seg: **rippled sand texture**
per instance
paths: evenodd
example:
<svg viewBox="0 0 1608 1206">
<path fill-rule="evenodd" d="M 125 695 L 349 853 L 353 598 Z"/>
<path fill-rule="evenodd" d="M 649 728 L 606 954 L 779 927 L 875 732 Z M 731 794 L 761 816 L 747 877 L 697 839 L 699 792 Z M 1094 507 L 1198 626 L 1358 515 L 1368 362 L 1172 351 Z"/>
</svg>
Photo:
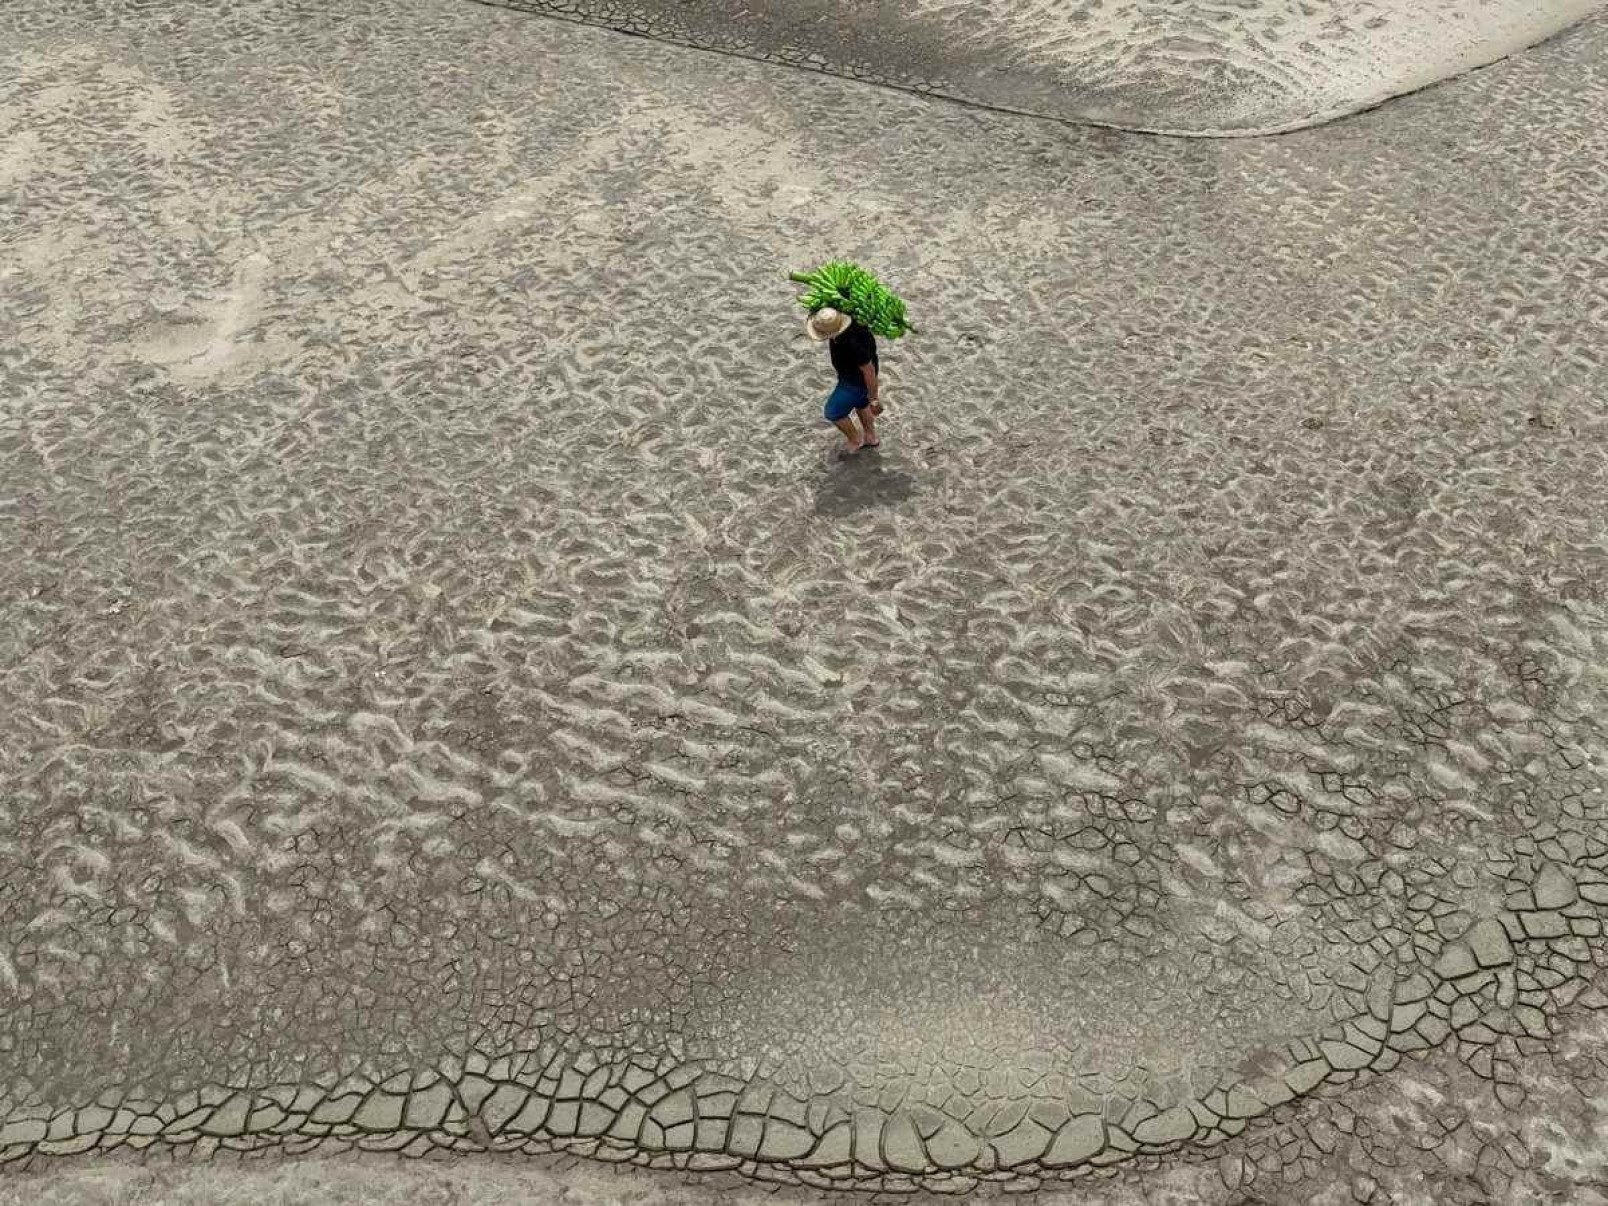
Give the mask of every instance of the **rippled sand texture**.
<svg viewBox="0 0 1608 1206">
<path fill-rule="evenodd" d="M 1479 67 L 1544 39 L 1604 7 L 1603 0 L 1074 0 L 797 0 L 757 5 L 735 0 L 488 0 L 675 42 L 865 79 L 1022 112 L 1143 131 L 1201 135 L 1266 133 L 1300 128 L 1340 117 Z"/>
<path fill-rule="evenodd" d="M 26 0 L 0 15 L 4 270 L 0 319 L 0 1161 L 42 1169 L 85 1151 L 546 1150 L 831 1186 L 952 1189 L 1112 1170 L 1118 1188 L 1176 1169 L 1324 1185 L 1421 1174 L 1433 1140 L 1471 1197 L 1505 1198 L 1529 1165 L 1583 1178 L 1602 1172 L 1604 1077 L 1582 1011 L 1601 1004 L 1608 883 L 1608 460 L 1608 266 L 1599 232 L 1608 149 L 1608 26 L 1597 22 L 1518 61 L 1347 125 L 1262 143 L 1153 140 L 1035 123 L 473 5 L 360 0 L 333 12 L 265 1 L 86 8 Z M 841 463 L 819 421 L 825 356 L 803 340 L 785 271 L 838 252 L 873 263 L 908 295 L 924 335 L 891 348 L 887 450 Z"/>
</svg>

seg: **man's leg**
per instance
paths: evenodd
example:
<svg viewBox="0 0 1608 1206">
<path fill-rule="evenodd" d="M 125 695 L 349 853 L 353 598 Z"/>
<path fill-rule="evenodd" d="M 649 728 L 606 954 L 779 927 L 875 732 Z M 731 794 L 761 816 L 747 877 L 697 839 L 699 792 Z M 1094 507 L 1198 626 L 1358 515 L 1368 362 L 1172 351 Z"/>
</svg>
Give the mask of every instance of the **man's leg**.
<svg viewBox="0 0 1608 1206">
<path fill-rule="evenodd" d="M 876 430 L 874 414 L 869 404 L 867 406 L 856 409 L 855 413 L 859 420 L 864 432 L 862 444 L 866 447 L 877 447 L 881 442 Z"/>
<path fill-rule="evenodd" d="M 842 432 L 848 442 L 848 451 L 858 451 L 865 442 L 851 418 L 846 417 L 834 421 L 834 425 Z"/>
</svg>

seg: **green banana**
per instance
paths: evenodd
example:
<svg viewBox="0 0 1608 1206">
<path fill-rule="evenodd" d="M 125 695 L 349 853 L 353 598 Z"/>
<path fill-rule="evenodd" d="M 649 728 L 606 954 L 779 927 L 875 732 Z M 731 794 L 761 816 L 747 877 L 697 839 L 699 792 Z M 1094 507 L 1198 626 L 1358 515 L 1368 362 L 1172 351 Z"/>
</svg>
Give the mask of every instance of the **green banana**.
<svg viewBox="0 0 1608 1206">
<path fill-rule="evenodd" d="M 831 261 L 810 272 L 792 272 L 788 279 L 810 287 L 798 300 L 810 314 L 828 306 L 850 315 L 879 337 L 894 339 L 916 330 L 907 320 L 905 303 L 872 274 L 857 265 L 842 261 Z"/>
</svg>

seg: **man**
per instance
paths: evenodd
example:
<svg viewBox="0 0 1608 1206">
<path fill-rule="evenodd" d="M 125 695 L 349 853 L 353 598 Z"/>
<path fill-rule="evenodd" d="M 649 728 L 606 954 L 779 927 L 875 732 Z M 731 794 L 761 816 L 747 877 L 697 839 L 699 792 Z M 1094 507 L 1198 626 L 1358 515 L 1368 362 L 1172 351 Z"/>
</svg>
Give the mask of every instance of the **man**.
<svg viewBox="0 0 1608 1206">
<path fill-rule="evenodd" d="M 822 308 L 808 318 L 805 330 L 815 342 L 828 342 L 829 355 L 839 381 L 825 404 L 824 417 L 836 426 L 847 440 L 847 452 L 853 453 L 863 448 L 877 448 L 880 444 L 874 420 L 883 410 L 879 398 L 878 356 L 875 338 L 871 331 L 845 314 L 831 308 Z"/>
</svg>

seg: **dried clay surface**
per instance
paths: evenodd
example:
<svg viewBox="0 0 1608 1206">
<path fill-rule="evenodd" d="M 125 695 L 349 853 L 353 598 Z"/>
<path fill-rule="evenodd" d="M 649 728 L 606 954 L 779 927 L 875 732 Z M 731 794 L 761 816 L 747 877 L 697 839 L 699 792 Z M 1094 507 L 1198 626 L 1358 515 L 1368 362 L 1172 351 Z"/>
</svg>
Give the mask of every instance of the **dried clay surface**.
<svg viewBox="0 0 1608 1206">
<path fill-rule="evenodd" d="M 1543 39 L 1604 7 L 1604 0 L 1149 0 L 786 0 L 758 5 L 745 0 L 487 0 L 621 31 L 1038 115 L 1142 131 L 1203 135 L 1269 133 L 1320 124 L 1486 64 Z"/>
<path fill-rule="evenodd" d="M 1155 139 L 1047 124 L 448 0 L 100 4 L 21 0 L 0 19 L 0 1194 L 164 1196 L 403 1194 L 411 1170 L 363 1151 L 435 1158 L 420 1191 L 518 1196 L 544 1176 L 575 1200 L 744 1200 L 760 1178 L 803 1200 L 837 1189 L 1071 1193 L 1080 1201 L 1419 1196 L 1475 1202 L 1601 1187 L 1605 1175 L 1604 914 L 1608 910 L 1607 261 L 1600 232 L 1608 148 L 1608 24 L 1597 20 L 1505 64 L 1347 122 L 1271 141 Z M 785 272 L 835 255 L 862 259 L 905 294 L 923 334 L 885 347 L 891 408 L 882 451 L 840 461 L 820 423 L 826 356 L 803 338 Z"/>
</svg>

